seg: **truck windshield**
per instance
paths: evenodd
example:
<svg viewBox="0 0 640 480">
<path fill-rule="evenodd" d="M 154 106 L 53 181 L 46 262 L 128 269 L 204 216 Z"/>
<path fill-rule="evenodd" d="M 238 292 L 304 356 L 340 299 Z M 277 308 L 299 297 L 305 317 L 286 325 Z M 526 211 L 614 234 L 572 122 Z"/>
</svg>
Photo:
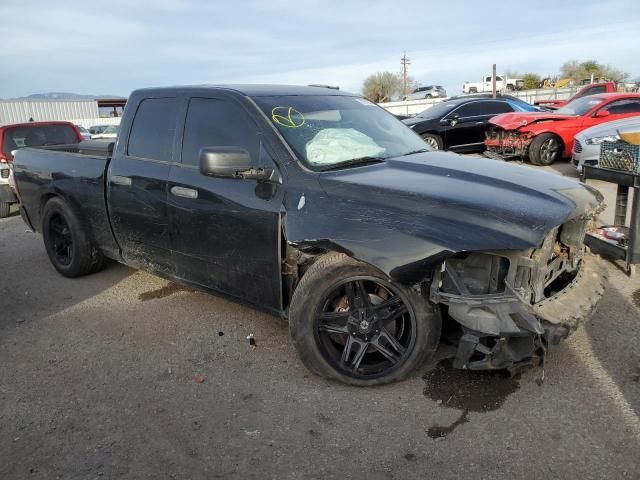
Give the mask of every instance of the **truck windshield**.
<svg viewBox="0 0 640 480">
<path fill-rule="evenodd" d="M 430 149 L 415 133 L 392 115 L 368 100 L 352 96 L 307 95 L 293 96 L 255 97 L 254 100 L 278 129 L 291 148 L 304 163 L 313 168 L 322 170 L 338 164 L 357 164 L 359 160 L 366 161 L 378 160 L 405 155 L 418 151 L 425 151 Z"/>
<path fill-rule="evenodd" d="M 49 145 L 68 144 L 78 143 L 79 141 L 75 131 L 71 125 L 40 125 L 34 124 L 7 128 L 5 132 L 2 148 L 2 152 L 8 156 L 13 150 L 25 147 L 37 147 Z"/>
<path fill-rule="evenodd" d="M 583 115 L 604 101 L 604 98 L 595 96 L 588 96 L 586 97 L 582 97 L 572 101 L 562 107 L 556 111 L 557 114 L 570 115 L 574 115 L 579 116 Z"/>
</svg>

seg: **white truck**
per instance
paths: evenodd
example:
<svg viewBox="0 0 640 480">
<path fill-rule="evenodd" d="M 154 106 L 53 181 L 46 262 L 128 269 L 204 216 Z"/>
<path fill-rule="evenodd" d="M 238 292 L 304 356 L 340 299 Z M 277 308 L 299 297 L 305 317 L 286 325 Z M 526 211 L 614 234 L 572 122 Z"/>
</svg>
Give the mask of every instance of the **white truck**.
<svg viewBox="0 0 640 480">
<path fill-rule="evenodd" d="M 492 76 L 487 76 L 483 77 L 483 81 L 477 82 L 465 82 L 463 85 L 463 93 L 468 94 L 486 92 L 492 92 Z M 509 78 L 505 76 L 496 75 L 496 90 L 499 91 L 510 90 L 508 91 L 519 90 L 522 88 L 523 83 L 522 79 Z"/>
</svg>

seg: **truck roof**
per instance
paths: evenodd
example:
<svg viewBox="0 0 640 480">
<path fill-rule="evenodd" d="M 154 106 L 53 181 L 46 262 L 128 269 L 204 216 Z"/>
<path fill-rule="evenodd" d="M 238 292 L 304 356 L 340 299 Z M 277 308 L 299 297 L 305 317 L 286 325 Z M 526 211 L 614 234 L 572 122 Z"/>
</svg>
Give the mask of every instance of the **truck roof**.
<svg viewBox="0 0 640 480">
<path fill-rule="evenodd" d="M 69 121 L 43 121 L 37 122 L 28 122 L 0 125 L 0 129 L 5 129 L 19 127 L 36 127 L 40 126 L 61 125 L 65 125 L 74 126 L 73 122 Z"/>
<path fill-rule="evenodd" d="M 210 85 L 196 85 L 148 88 L 136 90 L 136 92 L 153 93 L 174 93 L 177 91 L 196 92 L 200 92 L 208 90 L 224 90 L 233 91 L 250 97 L 271 96 L 298 95 L 353 96 L 358 95 L 326 87 L 290 85 L 256 84 L 230 84 Z"/>
</svg>

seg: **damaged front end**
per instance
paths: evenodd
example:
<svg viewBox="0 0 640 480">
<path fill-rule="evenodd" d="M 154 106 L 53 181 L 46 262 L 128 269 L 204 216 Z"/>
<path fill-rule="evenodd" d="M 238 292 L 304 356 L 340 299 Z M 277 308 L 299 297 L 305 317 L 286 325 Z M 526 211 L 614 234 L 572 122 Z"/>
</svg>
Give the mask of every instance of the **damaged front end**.
<svg viewBox="0 0 640 480">
<path fill-rule="evenodd" d="M 514 373 L 525 367 L 543 363 L 547 346 L 558 342 L 590 317 L 604 291 L 605 274 L 597 257 L 585 251 L 583 241 L 588 219 L 580 216 L 550 231 L 539 248 L 520 251 L 503 251 L 460 253 L 448 258 L 434 276 L 430 290 L 430 300 L 445 306 L 449 316 L 462 326 L 454 367 L 466 369 L 506 369 Z"/>
<path fill-rule="evenodd" d="M 495 125 L 489 127 L 486 132 L 485 145 L 485 156 L 496 159 L 513 159 L 517 158 L 522 159 L 528 156 L 529 147 L 535 135 L 529 132 L 521 132 L 517 130 L 507 130 Z"/>
</svg>

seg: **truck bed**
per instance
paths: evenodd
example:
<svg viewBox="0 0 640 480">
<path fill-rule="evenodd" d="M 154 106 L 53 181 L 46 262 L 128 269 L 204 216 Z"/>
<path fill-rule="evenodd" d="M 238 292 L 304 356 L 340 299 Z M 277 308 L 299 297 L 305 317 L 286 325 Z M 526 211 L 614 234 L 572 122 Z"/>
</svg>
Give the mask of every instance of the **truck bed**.
<svg viewBox="0 0 640 480">
<path fill-rule="evenodd" d="M 105 198 L 105 184 L 106 172 L 113 149 L 114 142 L 85 141 L 78 144 L 19 149 L 16 153 L 13 163 L 14 174 L 20 190 L 21 210 L 34 230 L 41 231 L 41 208 L 50 196 L 60 196 L 69 203 L 89 230 L 89 234 L 96 244 L 101 246 L 104 254 L 112 258 L 118 258 L 119 250 L 113 236 L 108 217 Z"/>
</svg>

